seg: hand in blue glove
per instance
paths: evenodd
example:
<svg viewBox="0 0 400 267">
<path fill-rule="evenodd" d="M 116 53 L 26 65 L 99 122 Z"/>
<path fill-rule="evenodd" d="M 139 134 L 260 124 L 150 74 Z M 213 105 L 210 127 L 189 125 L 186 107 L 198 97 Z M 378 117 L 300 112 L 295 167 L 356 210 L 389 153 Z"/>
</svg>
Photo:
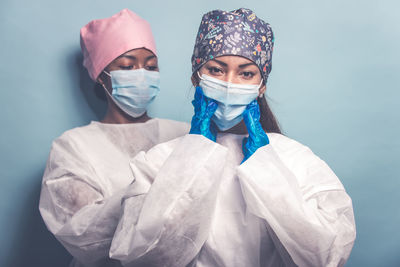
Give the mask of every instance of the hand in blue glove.
<svg viewBox="0 0 400 267">
<path fill-rule="evenodd" d="M 249 137 L 244 138 L 242 144 L 242 149 L 244 156 L 242 163 L 246 161 L 251 155 L 255 153 L 257 149 L 268 144 L 269 144 L 269 139 L 267 135 L 263 129 L 260 122 L 260 113 L 259 106 L 256 99 L 250 103 L 246 108 L 243 114 L 243 118 L 248 131 Z"/>
<path fill-rule="evenodd" d="M 211 122 L 211 119 L 217 109 L 218 105 L 216 101 L 205 96 L 202 91 L 201 87 L 197 86 L 195 92 L 194 99 L 192 103 L 194 107 L 194 115 L 192 118 L 191 125 L 190 134 L 198 134 L 202 135 L 215 142 L 216 140 L 217 131 L 215 127 Z"/>
</svg>

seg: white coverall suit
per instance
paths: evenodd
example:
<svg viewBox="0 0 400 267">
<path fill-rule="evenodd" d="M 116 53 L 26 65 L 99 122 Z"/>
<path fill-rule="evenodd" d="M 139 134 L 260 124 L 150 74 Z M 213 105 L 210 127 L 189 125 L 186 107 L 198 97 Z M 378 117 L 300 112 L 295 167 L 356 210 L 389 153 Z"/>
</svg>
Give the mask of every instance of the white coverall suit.
<svg viewBox="0 0 400 267">
<path fill-rule="evenodd" d="M 287 266 L 343 266 L 350 254 L 356 235 L 352 203 L 343 186 L 331 169 L 307 147 L 283 135 L 269 133 L 270 144 L 260 148 L 244 163 L 239 165 L 243 157 L 241 146 L 243 135 L 219 134 L 216 143 L 200 135 L 188 135 L 154 147 L 147 152 L 140 152 L 131 163 L 134 180 L 123 199 L 123 211 L 110 248 L 110 256 L 121 261 L 125 266 L 196 266 L 200 267 Z"/>
<path fill-rule="evenodd" d="M 69 252 L 73 255 L 74 259 L 70 266 L 120 266 L 118 261 L 112 261 L 108 259 L 111 242 L 121 214 L 121 202 L 125 191 L 133 180 L 133 177 L 129 162 L 138 152 L 145 151 L 160 143 L 165 142 L 188 133 L 189 125 L 185 123 L 162 119 L 152 119 L 144 123 L 126 124 L 108 124 L 93 122 L 86 126 L 73 129 L 66 132 L 53 142 L 50 154 L 43 178 L 39 209 L 48 228 Z"/>
</svg>

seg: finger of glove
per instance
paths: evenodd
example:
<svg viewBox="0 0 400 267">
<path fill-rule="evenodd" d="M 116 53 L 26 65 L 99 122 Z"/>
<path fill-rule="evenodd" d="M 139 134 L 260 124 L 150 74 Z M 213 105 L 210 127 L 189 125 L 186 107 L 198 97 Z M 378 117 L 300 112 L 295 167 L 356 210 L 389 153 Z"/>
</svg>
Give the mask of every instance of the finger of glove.
<svg viewBox="0 0 400 267">
<path fill-rule="evenodd" d="M 192 134 L 192 133 L 196 134 L 200 134 L 200 122 L 199 117 L 194 114 L 191 121 L 191 127 L 189 133 Z"/>
<path fill-rule="evenodd" d="M 207 117 L 210 118 L 214 115 L 215 112 L 218 107 L 218 103 L 214 100 L 209 98 L 207 100 Z"/>
<path fill-rule="evenodd" d="M 196 114 L 201 117 L 202 117 L 206 116 L 208 111 L 207 112 L 208 99 L 203 93 L 201 87 L 196 87 L 196 91 L 194 100 L 192 102 L 193 105 L 195 110 L 195 114 Z"/>
<path fill-rule="evenodd" d="M 203 92 L 201 87 L 197 86 L 196 89 L 194 102 L 193 104 L 195 108 L 195 112 L 203 114 L 202 115 L 202 117 L 207 117 L 211 118 L 217 108 L 218 105 L 215 100 L 212 99 L 205 96 Z"/>
<path fill-rule="evenodd" d="M 247 150 L 247 149 L 246 145 L 248 141 L 248 137 L 244 137 L 246 138 L 243 138 L 242 143 L 242 148 L 243 154 L 246 154 Z"/>
<path fill-rule="evenodd" d="M 207 135 L 205 135 L 209 140 L 210 138 L 210 140 L 215 142 L 216 140 L 216 135 L 212 134 L 212 132 L 208 132 Z"/>
<path fill-rule="evenodd" d="M 196 87 L 195 93 L 194 96 L 194 100 L 192 102 L 193 107 L 194 105 L 195 111 L 195 112 L 199 112 L 197 111 L 201 110 L 201 104 L 203 101 L 203 93 L 200 87 Z"/>
<path fill-rule="evenodd" d="M 256 120 L 259 121 L 260 117 L 260 111 L 259 106 L 257 100 L 258 99 L 256 99 L 251 102 L 251 103 L 246 106 L 246 110 L 245 111 L 249 114 L 247 115 L 251 116 L 254 121 Z"/>
<path fill-rule="evenodd" d="M 256 99 L 255 99 L 248 105 L 247 106 L 243 114 L 245 124 L 248 130 L 250 136 L 253 136 L 257 134 L 257 130 L 262 128 L 260 122 L 259 123 L 260 117 L 260 111 L 258 103 Z"/>
<path fill-rule="evenodd" d="M 246 137 L 246 138 L 243 139 L 242 144 L 242 149 L 244 157 L 242 163 L 247 160 L 250 156 L 254 154 L 254 153 L 258 148 L 252 141 L 252 139 Z"/>
<path fill-rule="evenodd" d="M 204 94 L 202 89 L 199 85 L 198 87 L 197 85 L 195 95 L 195 99 L 198 99 L 207 103 L 208 104 L 209 102 L 213 102 L 213 103 L 217 104 L 215 100 L 208 97 Z"/>
<path fill-rule="evenodd" d="M 216 138 L 217 134 L 217 129 L 214 123 L 210 123 L 210 127 L 209 128 L 212 135 Z"/>
<path fill-rule="evenodd" d="M 249 110 L 252 115 L 253 118 L 258 121 L 260 120 L 260 110 L 259 105 L 257 101 L 258 100 L 254 100 L 251 104 L 251 108 Z"/>
<path fill-rule="evenodd" d="M 217 140 L 216 139 L 216 134 L 213 133 L 210 128 L 211 127 L 210 122 L 210 121 L 206 119 L 201 121 L 199 126 L 200 132 L 202 135 L 213 141 Z"/>
<path fill-rule="evenodd" d="M 194 117 L 192 120 L 191 124 L 191 128 L 189 132 L 189 134 L 197 134 L 202 135 L 211 140 L 214 141 L 216 140 L 216 135 L 211 132 L 209 128 L 209 125 L 203 120 L 199 120 L 199 119 Z"/>
<path fill-rule="evenodd" d="M 195 92 L 194 99 L 202 99 L 204 95 L 202 88 L 200 86 L 196 86 Z"/>
<path fill-rule="evenodd" d="M 248 120 L 246 124 L 247 129 L 249 134 L 249 139 L 247 142 L 246 146 L 249 150 L 253 150 L 254 151 L 258 148 L 263 146 L 269 144 L 269 139 L 267 135 L 264 131 L 259 121 Z"/>
</svg>

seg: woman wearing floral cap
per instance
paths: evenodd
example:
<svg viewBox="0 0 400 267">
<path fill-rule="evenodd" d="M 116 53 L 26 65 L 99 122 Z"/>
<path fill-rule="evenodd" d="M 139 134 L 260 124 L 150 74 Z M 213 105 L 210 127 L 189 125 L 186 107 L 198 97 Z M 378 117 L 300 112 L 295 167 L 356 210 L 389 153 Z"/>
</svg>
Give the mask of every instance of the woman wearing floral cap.
<svg viewBox="0 0 400 267">
<path fill-rule="evenodd" d="M 190 134 L 154 147 L 146 153 L 140 152 L 131 163 L 137 188 L 126 193 L 123 203 L 123 212 L 110 251 L 110 256 L 121 261 L 126 266 L 282 266 L 343 266 L 350 254 L 355 238 L 355 225 L 351 200 L 340 181 L 328 166 L 307 147 L 281 134 L 275 119 L 266 102 L 264 95 L 270 70 L 274 39 L 271 27 L 248 9 L 239 9 L 231 12 L 215 10 L 204 15 L 201 22 L 192 58 L 192 80 L 196 88 L 193 103 L 195 113 L 192 120 Z"/>
<path fill-rule="evenodd" d="M 43 179 L 39 209 L 47 227 L 72 255 L 74 259 L 70 266 L 121 266 L 118 262 L 109 259 L 109 251 L 112 239 L 119 220 L 122 197 L 134 180 L 129 162 L 139 151 L 146 151 L 155 145 L 183 135 L 188 132 L 189 126 L 185 123 L 161 119 L 151 119 L 146 112 L 148 106 L 156 96 L 159 90 L 160 77 L 154 40 L 149 23 L 128 9 L 125 9 L 111 17 L 91 21 L 81 29 L 81 46 L 84 58 L 83 63 L 92 79 L 102 85 L 106 93 L 108 104 L 107 113 L 101 122 L 92 122 L 88 125 L 67 131 L 53 142 Z"/>
</svg>

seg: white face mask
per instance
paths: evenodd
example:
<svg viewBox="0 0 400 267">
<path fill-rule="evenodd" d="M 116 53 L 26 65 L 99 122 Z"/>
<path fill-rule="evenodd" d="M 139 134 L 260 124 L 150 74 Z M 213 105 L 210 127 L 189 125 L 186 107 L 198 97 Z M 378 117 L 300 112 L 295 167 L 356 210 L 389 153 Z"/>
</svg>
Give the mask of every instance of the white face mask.
<svg viewBox="0 0 400 267">
<path fill-rule="evenodd" d="M 220 80 L 204 74 L 201 77 L 199 73 L 200 81 L 199 86 L 202 88 L 204 95 L 218 102 L 218 107 L 212 119 L 219 129 L 223 131 L 227 130 L 238 124 L 243 119 L 242 115 L 247 105 L 255 99 L 256 99 L 259 94 L 259 89 L 263 83 L 257 84 L 236 84 Z"/>
<path fill-rule="evenodd" d="M 160 89 L 159 87 L 160 83 L 160 75 L 158 71 L 149 71 L 142 68 L 141 69 L 131 70 L 116 70 L 109 73 L 105 72 L 106 74 L 110 76 L 113 89 L 111 95 L 105 87 L 106 94 L 110 95 L 114 103 L 126 113 L 132 117 L 137 118 L 143 115 L 146 111 L 149 104 L 154 100 Z"/>
</svg>

